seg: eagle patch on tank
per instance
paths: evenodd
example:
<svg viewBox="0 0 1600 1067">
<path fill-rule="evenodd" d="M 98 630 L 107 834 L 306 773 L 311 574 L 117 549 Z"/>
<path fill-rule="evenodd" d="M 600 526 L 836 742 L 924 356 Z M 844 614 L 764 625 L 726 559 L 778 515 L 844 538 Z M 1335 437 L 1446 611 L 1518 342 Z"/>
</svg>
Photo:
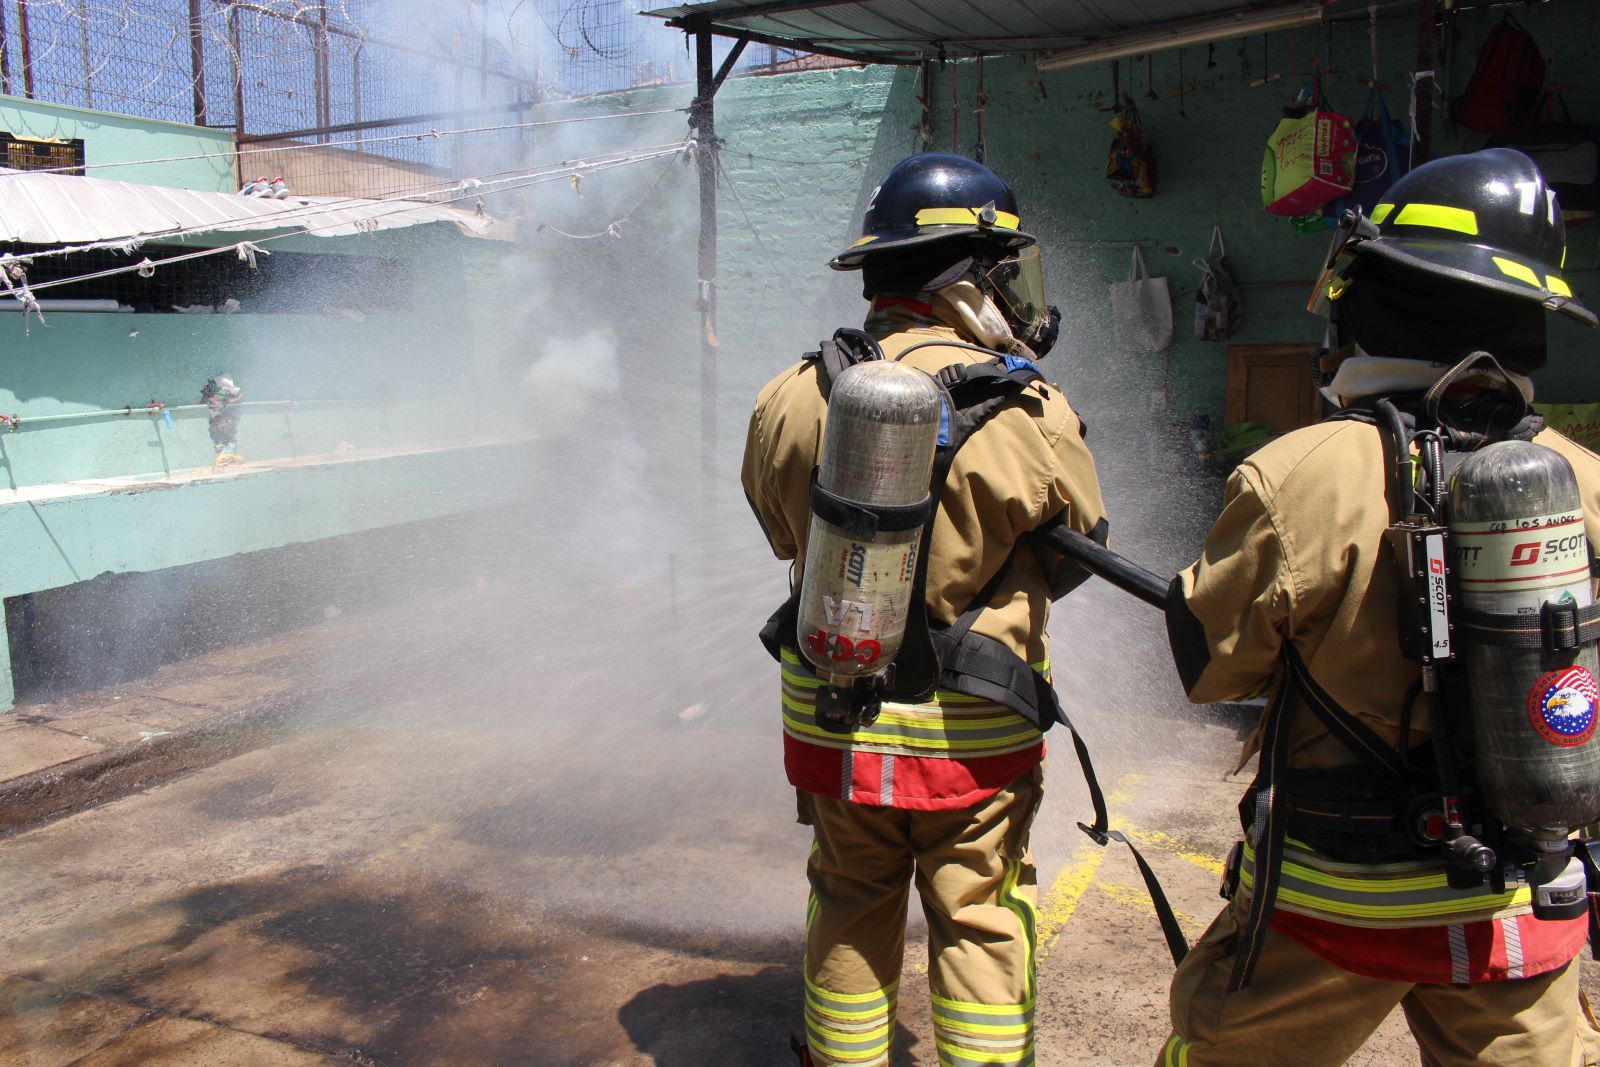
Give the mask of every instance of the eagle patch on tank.
<svg viewBox="0 0 1600 1067">
<path fill-rule="evenodd" d="M 1569 747 L 1583 744 L 1595 734 L 1597 707 L 1600 703 L 1600 687 L 1591 673 L 1580 665 L 1544 674 L 1534 686 L 1528 697 L 1528 711 L 1530 722 L 1541 737 L 1555 745 Z"/>
</svg>

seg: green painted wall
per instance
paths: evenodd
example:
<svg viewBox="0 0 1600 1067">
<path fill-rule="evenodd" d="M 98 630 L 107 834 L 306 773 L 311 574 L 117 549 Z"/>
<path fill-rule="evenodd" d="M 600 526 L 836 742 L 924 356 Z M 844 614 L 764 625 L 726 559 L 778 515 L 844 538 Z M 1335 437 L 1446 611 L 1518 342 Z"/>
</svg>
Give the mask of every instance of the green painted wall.
<svg viewBox="0 0 1600 1067">
<path fill-rule="evenodd" d="M 246 407 L 241 420 L 239 446 L 247 459 L 268 460 L 330 451 L 344 444 L 359 449 L 438 445 L 519 433 L 514 405 L 483 402 L 497 395 L 484 384 L 505 331 L 474 312 L 472 302 L 440 298 L 438 278 L 459 287 L 474 257 L 491 264 L 506 253 L 506 245 L 466 239 L 443 227 L 421 227 L 418 232 L 322 239 L 314 244 L 369 255 L 403 255 L 412 266 L 398 312 L 324 305 L 316 273 L 286 281 L 275 300 L 304 303 L 307 313 L 209 315 L 48 313 L 44 325 L 14 313 L 0 316 L 0 413 L 22 417 L 20 431 L 0 434 L 0 489 L 76 480 L 169 472 L 211 464 L 213 454 L 204 411 L 175 411 L 173 427 L 146 415 L 29 424 L 28 418 L 143 405 L 154 399 L 170 406 L 199 404 L 201 386 L 215 373 L 231 373 L 250 401 L 297 401 L 296 409 Z M 343 270 L 341 258 L 323 261 L 318 270 Z"/>
<path fill-rule="evenodd" d="M 233 160 L 233 130 L 212 129 L 53 104 L 0 94 L 0 129 L 18 136 L 37 138 L 83 139 L 90 177 L 212 191 L 234 192 L 237 188 Z M 133 162 L 166 159 L 171 162 Z M 106 166 L 125 162 L 130 165 Z"/>
<path fill-rule="evenodd" d="M 534 437 L 546 430 L 514 369 L 527 363 L 525 339 L 507 318 L 499 288 L 510 246 L 462 237 L 446 226 L 336 239 L 297 239 L 297 248 L 400 259 L 409 266 L 402 293 L 385 292 L 381 312 L 353 298 L 334 308 L 322 296 L 328 271 L 359 271 L 365 261 L 334 254 L 275 285 L 274 298 L 304 306 L 304 312 L 222 315 L 48 313 L 45 325 L 13 313 L 0 316 L 0 413 L 22 417 L 21 429 L 0 434 L 0 598 L 27 593 L 114 572 L 157 569 L 440 516 L 517 499 L 533 490 Z M 238 468 L 208 478 L 168 481 L 166 474 L 212 466 L 213 452 L 204 411 L 177 411 L 172 426 L 147 415 L 30 423 L 28 419 L 147 403 L 196 404 L 206 379 L 221 371 L 233 374 L 250 402 L 294 399 L 296 408 L 247 406 L 242 412 L 238 450 L 251 462 L 321 456 L 289 469 Z M 41 492 L 33 487 L 118 477 L 132 479 L 86 496 Z M 12 701 L 4 635 L 0 633 L 0 710 Z"/>
</svg>

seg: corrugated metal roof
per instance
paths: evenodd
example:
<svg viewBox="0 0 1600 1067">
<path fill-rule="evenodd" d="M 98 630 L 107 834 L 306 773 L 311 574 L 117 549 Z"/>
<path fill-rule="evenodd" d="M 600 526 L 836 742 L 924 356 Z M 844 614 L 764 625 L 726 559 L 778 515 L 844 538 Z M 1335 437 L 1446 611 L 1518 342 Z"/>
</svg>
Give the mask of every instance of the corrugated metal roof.
<svg viewBox="0 0 1600 1067">
<path fill-rule="evenodd" d="M 728 36 L 750 35 L 753 40 L 869 62 L 908 63 L 928 58 L 962 58 L 979 55 L 1028 54 L 1074 47 L 1202 18 L 1246 14 L 1275 5 L 1228 0 L 1077 0 L 1071 3 L 1031 0 L 1004 2 L 977 0 L 711 0 L 648 11 L 644 14 L 670 20 L 676 25 L 704 21 L 713 32 Z"/>
<path fill-rule="evenodd" d="M 52 245 L 133 239 L 141 242 L 196 234 L 289 231 L 332 237 L 446 221 L 471 236 L 491 236 L 493 219 L 463 210 L 412 201 L 383 201 L 348 198 L 291 197 L 282 200 L 174 188 L 60 174 L 0 169 L 0 242 Z"/>
</svg>

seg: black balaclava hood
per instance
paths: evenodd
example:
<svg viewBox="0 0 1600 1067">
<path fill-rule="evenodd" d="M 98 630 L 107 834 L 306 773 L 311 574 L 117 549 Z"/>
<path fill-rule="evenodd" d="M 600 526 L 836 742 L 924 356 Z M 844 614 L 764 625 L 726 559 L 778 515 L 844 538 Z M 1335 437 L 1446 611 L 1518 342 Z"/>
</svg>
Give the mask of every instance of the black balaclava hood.
<svg viewBox="0 0 1600 1067">
<path fill-rule="evenodd" d="M 1360 265 L 1349 288 L 1335 304 L 1340 344 L 1357 343 L 1368 355 L 1454 364 L 1473 351 L 1489 351 L 1508 370 L 1525 375 L 1542 367 L 1546 360 L 1546 311 L 1535 302 L 1479 286 L 1408 269 L 1370 255 Z"/>
<path fill-rule="evenodd" d="M 951 240 L 922 246 L 899 252 L 866 257 L 862 264 L 863 297 L 869 300 L 887 294 L 911 296 L 931 294 L 954 283 L 974 269 L 976 248 L 969 241 Z"/>
</svg>

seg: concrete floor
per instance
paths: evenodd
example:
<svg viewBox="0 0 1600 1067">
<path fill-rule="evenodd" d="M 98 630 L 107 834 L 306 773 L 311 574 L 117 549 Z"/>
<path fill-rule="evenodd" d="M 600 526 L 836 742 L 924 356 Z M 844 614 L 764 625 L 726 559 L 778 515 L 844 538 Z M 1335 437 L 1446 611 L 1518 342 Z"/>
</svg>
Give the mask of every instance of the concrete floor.
<svg viewBox="0 0 1600 1067">
<path fill-rule="evenodd" d="M 301 683 L 292 727 L 263 736 L 263 746 L 0 838 L 0 1064 L 33 1067 L 320 1064 L 755 1067 L 790 1064 L 786 1038 L 797 1027 L 807 831 L 795 824 L 792 793 L 783 781 L 773 668 L 750 637 L 752 610 L 728 611 L 730 589 L 749 600 L 755 571 L 732 567 L 696 588 L 675 564 L 566 599 L 558 583 L 530 598 L 488 575 L 374 618 L 351 615 L 201 662 L 198 679 L 160 678 L 203 706 L 209 674 L 220 694 L 255 669 Z M 1128 675 L 1127 629 L 1152 622 L 1105 588 L 1086 586 L 1056 623 L 1058 684 L 1096 755 L 1115 823 L 1141 842 L 1193 938 L 1221 905 L 1215 892 L 1243 781 L 1224 777 L 1245 724 L 1238 711 L 1179 707 L 1166 667 Z M 1090 810 L 1065 733 L 1057 732 L 1034 847 L 1040 869 L 1039 1060 L 1046 1067 L 1150 1065 L 1166 1037 L 1169 959 L 1133 861 L 1121 846 L 1102 851 L 1074 827 Z M 926 959 L 916 915 L 901 996 L 895 1067 L 935 1064 L 926 999 Z M 1417 1062 L 1399 1019 L 1391 1019 L 1350 1063 L 1363 1067 Z"/>
</svg>

